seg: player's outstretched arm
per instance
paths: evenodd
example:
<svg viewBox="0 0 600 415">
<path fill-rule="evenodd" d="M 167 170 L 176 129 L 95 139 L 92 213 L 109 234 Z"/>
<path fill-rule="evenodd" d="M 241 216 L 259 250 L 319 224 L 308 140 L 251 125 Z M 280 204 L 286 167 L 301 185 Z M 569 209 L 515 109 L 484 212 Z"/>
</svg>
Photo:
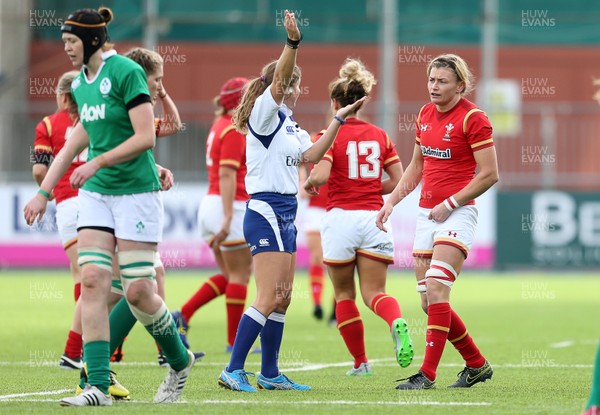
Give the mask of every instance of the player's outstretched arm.
<svg viewBox="0 0 600 415">
<path fill-rule="evenodd" d="M 331 146 L 335 138 L 340 127 L 345 121 L 348 115 L 356 112 L 362 105 L 365 101 L 367 97 L 365 96 L 351 104 L 339 109 L 323 135 L 315 144 L 302 154 L 302 161 L 305 162 L 319 163 L 324 155 Z"/>
</svg>

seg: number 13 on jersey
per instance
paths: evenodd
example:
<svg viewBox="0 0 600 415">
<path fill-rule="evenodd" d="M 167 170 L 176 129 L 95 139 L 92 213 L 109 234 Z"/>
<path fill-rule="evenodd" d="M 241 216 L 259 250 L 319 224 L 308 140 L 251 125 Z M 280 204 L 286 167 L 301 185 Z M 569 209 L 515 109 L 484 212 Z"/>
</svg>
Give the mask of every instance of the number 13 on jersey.
<svg viewBox="0 0 600 415">
<path fill-rule="evenodd" d="M 379 157 L 381 153 L 379 143 L 376 141 L 362 141 L 358 142 L 354 141 L 349 141 L 346 150 L 346 154 L 348 157 L 348 178 L 352 179 L 365 178 L 379 178 L 381 169 Z M 366 156 L 365 161 L 367 163 L 359 163 L 359 156 Z"/>
</svg>

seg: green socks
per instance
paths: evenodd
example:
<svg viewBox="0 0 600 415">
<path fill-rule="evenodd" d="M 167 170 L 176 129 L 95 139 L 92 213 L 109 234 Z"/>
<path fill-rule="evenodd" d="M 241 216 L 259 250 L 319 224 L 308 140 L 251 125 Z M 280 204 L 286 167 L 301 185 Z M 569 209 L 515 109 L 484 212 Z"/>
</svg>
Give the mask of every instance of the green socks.
<svg viewBox="0 0 600 415">
<path fill-rule="evenodd" d="M 137 320 L 131 311 L 125 297 L 122 297 L 112 309 L 109 317 L 110 333 L 110 353 L 112 354 L 124 340 L 135 324 Z"/>
<path fill-rule="evenodd" d="M 171 368 L 177 371 L 184 369 L 189 362 L 189 357 L 186 349 L 180 339 L 176 325 L 169 311 L 164 304 L 155 314 L 152 324 L 145 324 L 145 328 L 154 338 L 161 348 Z"/>
<path fill-rule="evenodd" d="M 93 341 L 84 343 L 84 354 L 88 372 L 88 383 L 93 386 L 95 386 L 105 394 L 108 394 L 108 389 L 110 385 L 109 371 L 110 371 L 109 363 L 110 359 L 109 342 L 105 341 Z"/>
</svg>

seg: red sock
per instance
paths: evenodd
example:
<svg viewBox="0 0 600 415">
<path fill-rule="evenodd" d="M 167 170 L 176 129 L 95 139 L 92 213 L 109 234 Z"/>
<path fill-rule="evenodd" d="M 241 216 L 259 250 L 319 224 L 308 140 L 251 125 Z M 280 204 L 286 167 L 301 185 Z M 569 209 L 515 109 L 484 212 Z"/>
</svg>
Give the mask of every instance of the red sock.
<svg viewBox="0 0 600 415">
<path fill-rule="evenodd" d="M 322 265 L 318 264 L 310 265 L 309 272 L 309 278 L 311 286 L 312 292 L 313 301 L 314 305 L 321 305 L 321 297 L 324 277 L 324 273 Z"/>
<path fill-rule="evenodd" d="M 209 278 L 198 290 L 184 305 L 181 309 L 181 313 L 188 323 L 196 310 L 215 298 L 225 293 L 226 287 L 228 283 L 227 279 L 220 273 Z"/>
<path fill-rule="evenodd" d="M 74 286 L 74 296 L 75 302 L 77 302 L 81 294 L 81 283 L 75 283 Z"/>
<path fill-rule="evenodd" d="M 424 361 L 421 369 L 427 378 L 432 381 L 436 379 L 436 370 L 441 359 L 450 328 L 451 318 L 451 309 L 449 303 L 439 303 L 429 305 L 428 310 L 428 323 L 426 335 L 426 344 Z"/>
<path fill-rule="evenodd" d="M 392 324 L 394 320 L 401 317 L 401 313 L 399 303 L 395 298 L 384 293 L 378 295 L 372 300 L 371 304 L 371 308 L 375 314 L 376 314 L 386 321 L 391 328 Z"/>
<path fill-rule="evenodd" d="M 227 320 L 227 340 L 229 345 L 233 347 L 237 331 L 238 326 L 243 314 L 245 306 L 245 302 L 247 294 L 247 285 L 229 283 L 226 288 L 225 294 L 226 298 Z"/>
<path fill-rule="evenodd" d="M 336 308 L 336 315 L 338 324 L 338 328 L 349 351 L 354 358 L 354 367 L 357 368 L 360 364 L 368 361 L 366 354 L 364 340 L 364 326 L 358 308 L 353 300 L 344 300 L 337 303 Z"/>
<path fill-rule="evenodd" d="M 65 353 L 68 357 L 73 358 L 81 357 L 82 351 L 82 335 L 71 330 L 69 331 L 65 349 Z"/>
<path fill-rule="evenodd" d="M 448 334 L 448 339 L 459 352 L 465 361 L 467 366 L 475 368 L 482 367 L 485 363 L 485 359 L 471 337 L 468 333 L 465 325 L 457 313 L 453 310 L 451 310 L 451 321 L 450 330 Z"/>
</svg>

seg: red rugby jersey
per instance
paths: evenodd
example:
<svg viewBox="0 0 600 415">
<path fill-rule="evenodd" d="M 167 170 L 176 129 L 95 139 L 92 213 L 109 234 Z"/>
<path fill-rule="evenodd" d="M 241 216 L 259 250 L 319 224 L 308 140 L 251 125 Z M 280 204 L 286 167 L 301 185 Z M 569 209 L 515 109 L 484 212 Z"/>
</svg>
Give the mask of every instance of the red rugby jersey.
<svg viewBox="0 0 600 415">
<path fill-rule="evenodd" d="M 345 124 L 341 126 L 333 145 L 325 155 L 324 159 L 332 163 L 331 173 L 328 181 L 329 187 L 327 210 L 337 207 L 348 210 L 378 210 L 383 206 L 382 189 L 382 173 L 385 167 L 401 162 L 394 146 L 384 130 L 366 122 L 355 118 L 348 118 Z"/>
<path fill-rule="evenodd" d="M 56 156 L 63 147 L 68 137 L 73 126 L 73 122 L 69 115 L 68 111 L 64 110 L 46 117 L 36 126 L 35 131 L 34 152 L 38 155 Z M 87 156 L 87 148 L 75 158 L 67 171 L 60 179 L 53 191 L 57 204 L 78 194 L 78 189 L 73 189 L 70 184 L 69 180 L 72 173 L 75 169 L 86 162 Z"/>
<path fill-rule="evenodd" d="M 474 177 L 476 170 L 476 162 L 473 154 L 476 151 L 493 146 L 492 127 L 485 113 L 465 98 L 461 99 L 449 112 L 439 112 L 434 103 L 429 103 L 422 107 L 416 122 L 416 144 L 420 146 L 424 160 L 422 179 L 423 183 L 419 206 L 426 208 L 432 208 L 465 187 Z M 475 204 L 473 200 L 465 204 Z"/>
<path fill-rule="evenodd" d="M 211 128 L 206 143 L 206 153 L 207 157 L 206 161 L 208 172 L 209 185 L 208 194 L 220 195 L 219 182 L 219 167 L 224 166 L 231 167 L 237 171 L 236 180 L 236 189 L 235 200 L 246 201 L 249 197 L 245 189 L 246 162 L 245 151 L 246 153 L 245 144 L 246 140 L 245 136 L 236 131 L 231 122 L 231 115 L 225 114 L 216 121 Z"/>
</svg>

